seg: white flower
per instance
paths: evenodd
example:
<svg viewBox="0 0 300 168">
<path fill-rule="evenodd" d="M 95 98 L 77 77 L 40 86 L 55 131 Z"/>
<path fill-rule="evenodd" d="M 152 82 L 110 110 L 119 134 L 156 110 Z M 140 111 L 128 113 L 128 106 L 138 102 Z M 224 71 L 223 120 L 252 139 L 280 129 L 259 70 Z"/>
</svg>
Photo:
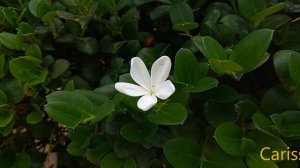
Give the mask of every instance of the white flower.
<svg viewBox="0 0 300 168">
<path fill-rule="evenodd" d="M 171 59 L 167 56 L 163 56 L 156 60 L 153 64 L 151 68 L 151 77 L 143 61 L 139 57 L 135 57 L 131 59 L 131 63 L 130 74 L 132 78 L 138 85 L 122 82 L 117 82 L 115 85 L 116 90 L 124 94 L 135 97 L 142 96 L 137 103 L 138 108 L 144 111 L 147 111 L 157 103 L 157 97 L 163 100 L 167 99 L 170 96 L 175 92 L 175 88 L 172 82 L 167 79 L 169 75 L 171 67 Z"/>
</svg>

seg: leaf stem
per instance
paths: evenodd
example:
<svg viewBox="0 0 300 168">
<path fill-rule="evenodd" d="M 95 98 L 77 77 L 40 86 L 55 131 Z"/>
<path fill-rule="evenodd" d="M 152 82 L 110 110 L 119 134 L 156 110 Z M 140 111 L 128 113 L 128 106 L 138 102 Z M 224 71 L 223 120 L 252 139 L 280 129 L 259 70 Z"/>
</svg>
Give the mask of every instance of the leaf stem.
<svg viewBox="0 0 300 168">
<path fill-rule="evenodd" d="M 203 144 L 203 147 L 201 155 L 200 168 L 203 168 L 205 157 L 206 143 L 207 145 L 208 140 L 208 136 L 206 136 Z"/>
</svg>

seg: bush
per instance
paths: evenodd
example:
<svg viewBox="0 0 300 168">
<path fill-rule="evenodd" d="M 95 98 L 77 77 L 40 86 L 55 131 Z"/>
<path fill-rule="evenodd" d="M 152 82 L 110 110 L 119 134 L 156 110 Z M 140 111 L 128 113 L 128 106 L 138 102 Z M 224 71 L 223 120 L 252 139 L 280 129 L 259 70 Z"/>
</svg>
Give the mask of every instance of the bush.
<svg viewBox="0 0 300 168">
<path fill-rule="evenodd" d="M 297 162 L 284 156 L 276 162 L 272 153 L 267 152 L 265 157 L 273 158 L 267 162 L 258 156 L 264 147 L 269 147 L 271 151 L 295 150 L 299 147 L 300 131 L 300 87 L 298 83 L 300 76 L 300 43 L 299 0 L 226 0 L 222 1 L 190 0 L 24 0 L 1 0 L 0 5 L 0 80 L 0 167 L 7 168 L 70 167 L 133 168 L 164 167 L 187 168 L 298 168 Z M 151 68 L 151 79 L 146 70 Z"/>
</svg>

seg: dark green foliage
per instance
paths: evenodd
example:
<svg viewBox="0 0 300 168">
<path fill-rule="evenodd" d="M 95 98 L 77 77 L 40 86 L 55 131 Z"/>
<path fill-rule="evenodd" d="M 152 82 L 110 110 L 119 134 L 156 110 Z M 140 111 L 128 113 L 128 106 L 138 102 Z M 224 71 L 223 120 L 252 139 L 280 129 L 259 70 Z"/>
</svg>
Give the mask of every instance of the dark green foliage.
<svg viewBox="0 0 300 168">
<path fill-rule="evenodd" d="M 198 0 L 0 0 L 0 168 L 37 168 L 45 166 L 93 168 L 158 168 L 162 167 L 191 168 L 297 168 L 299 163 L 292 161 L 263 161 L 259 155 L 262 148 L 267 146 L 274 150 L 299 149 L 300 131 L 300 19 L 300 0 L 222 0 L 216 1 Z M 134 82 L 130 75 L 130 59 L 137 56 L 143 60 L 149 70 L 153 62 L 163 55 L 169 56 L 172 63 L 169 79 L 175 85 L 175 93 L 165 100 L 159 100 L 153 108 L 144 112 L 137 107 L 138 98 L 125 95 L 117 92 L 114 86 L 116 82 Z M 271 155 L 267 152 L 265 158 Z"/>
</svg>

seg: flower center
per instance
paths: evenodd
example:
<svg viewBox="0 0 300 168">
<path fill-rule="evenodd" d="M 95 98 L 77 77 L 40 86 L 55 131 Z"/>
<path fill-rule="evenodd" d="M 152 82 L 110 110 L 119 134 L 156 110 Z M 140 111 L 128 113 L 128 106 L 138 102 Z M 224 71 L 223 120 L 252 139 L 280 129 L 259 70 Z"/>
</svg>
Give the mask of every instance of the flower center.
<svg viewBox="0 0 300 168">
<path fill-rule="evenodd" d="M 153 87 L 152 85 L 149 92 L 151 96 L 155 95 L 154 85 Z"/>
</svg>

